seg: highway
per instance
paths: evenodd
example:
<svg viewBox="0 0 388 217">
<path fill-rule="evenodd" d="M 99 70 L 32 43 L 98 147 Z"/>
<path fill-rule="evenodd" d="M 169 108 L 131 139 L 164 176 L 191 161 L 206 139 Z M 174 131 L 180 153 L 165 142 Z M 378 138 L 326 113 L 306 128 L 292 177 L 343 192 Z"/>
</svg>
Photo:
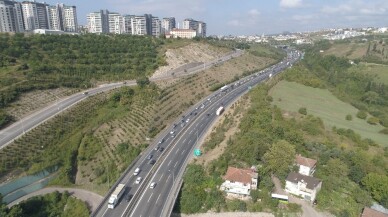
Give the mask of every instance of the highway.
<svg viewBox="0 0 388 217">
<path fill-rule="evenodd" d="M 136 85 L 136 81 L 132 81 L 112 83 L 101 85 L 99 87 L 87 90 L 83 92 L 74 94 L 44 108 L 34 113 L 27 116 L 16 122 L 4 129 L 0 130 L 0 149 L 1 149 L 10 144 L 16 139 L 34 128 L 39 125 L 70 107 L 80 102 L 90 96 L 124 86 L 131 86 Z M 169 79 L 184 76 L 198 72 L 213 66 L 215 64 L 224 62 L 234 57 L 240 56 L 244 51 L 239 50 L 231 52 L 224 56 L 199 66 L 192 67 L 177 73 L 173 75 L 168 73 L 162 76 L 155 78 L 149 79 L 152 81 L 166 80 Z M 86 92 L 89 94 L 82 94 Z"/>
<path fill-rule="evenodd" d="M 188 159 L 193 155 L 193 150 L 197 146 L 199 141 L 217 118 L 216 111 L 220 106 L 227 108 L 235 101 L 252 87 L 279 73 L 286 68 L 290 66 L 300 58 L 299 52 L 289 51 L 287 57 L 282 62 L 232 83 L 222 90 L 216 91 L 193 106 L 182 116 L 175 120 L 174 124 L 162 132 L 153 144 L 150 145 L 142 154 L 136 163 L 129 168 L 128 172 L 119 179 L 119 183 L 124 183 L 128 188 L 118 205 L 113 209 L 108 209 L 107 204 L 108 194 L 98 209 L 92 216 L 130 216 L 137 217 L 170 216 L 180 186 L 182 175 L 186 167 Z M 140 172 L 137 176 L 133 175 L 135 168 L 140 168 Z M 136 177 L 142 177 L 140 184 L 135 184 Z M 156 182 L 156 187 L 152 189 L 149 187 L 152 182 Z M 157 146 L 164 147 L 163 151 L 157 150 Z M 131 199 L 127 202 L 126 195 L 130 195 Z M 154 164 L 150 164 L 151 159 L 157 162 Z"/>
</svg>

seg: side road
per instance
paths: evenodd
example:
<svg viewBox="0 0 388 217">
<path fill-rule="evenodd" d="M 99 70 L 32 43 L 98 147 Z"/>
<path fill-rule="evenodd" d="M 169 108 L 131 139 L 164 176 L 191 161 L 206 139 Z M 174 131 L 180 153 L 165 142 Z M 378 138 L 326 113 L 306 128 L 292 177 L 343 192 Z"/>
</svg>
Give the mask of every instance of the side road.
<svg viewBox="0 0 388 217">
<path fill-rule="evenodd" d="M 23 201 L 35 196 L 42 195 L 50 193 L 57 191 L 59 192 L 63 192 L 67 191 L 73 196 L 87 203 L 90 210 L 92 212 L 94 211 L 102 200 L 103 196 L 96 194 L 96 193 L 81 189 L 71 188 L 50 187 L 48 187 L 29 194 L 22 197 L 18 199 L 7 205 L 9 207 L 11 207 Z"/>
</svg>

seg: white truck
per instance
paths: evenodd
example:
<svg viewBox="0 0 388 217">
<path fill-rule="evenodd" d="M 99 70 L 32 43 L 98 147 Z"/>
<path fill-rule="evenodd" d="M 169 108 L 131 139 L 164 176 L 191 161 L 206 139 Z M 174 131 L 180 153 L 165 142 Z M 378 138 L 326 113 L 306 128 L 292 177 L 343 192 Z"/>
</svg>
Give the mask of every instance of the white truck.
<svg viewBox="0 0 388 217">
<path fill-rule="evenodd" d="M 228 89 L 228 85 L 226 85 L 220 88 L 221 91 L 226 91 Z"/>
<path fill-rule="evenodd" d="M 223 108 L 222 106 L 218 108 L 216 112 L 216 116 L 217 114 L 218 116 L 222 114 L 224 110 L 224 106 Z"/>
<path fill-rule="evenodd" d="M 113 209 L 114 209 L 114 208 L 124 193 L 125 191 L 125 184 L 119 184 L 111 195 L 109 199 L 108 206 L 108 208 Z"/>
</svg>

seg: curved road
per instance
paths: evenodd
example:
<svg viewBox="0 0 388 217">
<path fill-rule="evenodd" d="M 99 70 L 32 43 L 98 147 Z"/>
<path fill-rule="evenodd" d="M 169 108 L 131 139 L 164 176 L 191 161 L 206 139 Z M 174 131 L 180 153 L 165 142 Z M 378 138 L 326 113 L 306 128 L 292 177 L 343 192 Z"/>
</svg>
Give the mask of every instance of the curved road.
<svg viewBox="0 0 388 217">
<path fill-rule="evenodd" d="M 131 216 L 138 217 L 161 216 L 168 216 L 170 215 L 181 184 L 182 176 L 189 158 L 192 154 L 194 148 L 198 145 L 198 141 L 217 118 L 216 111 L 221 106 L 226 107 L 230 105 L 237 99 L 248 91 L 253 86 L 279 73 L 290 65 L 287 61 L 292 63 L 298 60 L 300 56 L 298 52 L 289 52 L 287 59 L 265 70 L 246 77 L 228 85 L 228 88 L 214 92 L 209 96 L 202 100 L 187 111 L 182 117 L 177 119 L 174 124 L 160 134 L 159 138 L 143 153 L 134 165 L 129 167 L 126 172 L 112 188 L 110 192 L 120 183 L 124 183 L 128 188 L 123 198 L 114 209 L 107 209 L 107 200 L 110 195 L 106 195 L 103 202 L 98 209 L 92 216 Z M 133 175 L 135 168 L 140 168 L 140 172 L 138 176 Z M 139 185 L 135 183 L 136 177 L 143 177 Z M 153 189 L 149 188 L 151 182 L 155 182 L 157 186 Z M 132 200 L 126 201 L 126 195 L 131 195 Z M 165 151 L 156 150 L 157 146 L 163 147 Z M 156 161 L 155 165 L 150 164 L 151 159 Z"/>
<path fill-rule="evenodd" d="M 70 107 L 76 104 L 85 99 L 89 96 L 108 91 L 120 87 L 125 86 L 131 86 L 136 85 L 136 81 L 130 81 L 122 83 L 124 82 L 113 83 L 102 85 L 96 88 L 87 90 L 88 94 L 78 93 L 70 96 L 30 115 L 4 129 L 0 130 L 0 150 L 6 146 L 11 143 L 16 139 L 32 129 L 65 110 Z M 165 75 L 155 78 L 149 80 L 153 81 L 164 80 L 178 77 L 199 72 L 212 66 L 215 64 L 224 62 L 234 57 L 240 56 L 243 52 L 239 49 L 224 56 L 212 61 L 199 66 L 192 67 L 187 69 L 180 72 L 176 72 L 174 75 L 167 73 Z"/>
</svg>

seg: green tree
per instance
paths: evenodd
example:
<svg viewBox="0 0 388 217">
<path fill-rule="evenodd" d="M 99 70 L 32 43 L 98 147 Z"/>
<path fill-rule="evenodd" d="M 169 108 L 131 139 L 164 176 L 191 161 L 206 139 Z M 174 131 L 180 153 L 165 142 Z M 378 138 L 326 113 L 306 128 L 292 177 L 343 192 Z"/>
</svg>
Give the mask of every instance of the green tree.
<svg viewBox="0 0 388 217">
<path fill-rule="evenodd" d="M 300 114 L 307 115 L 307 108 L 303 107 L 301 107 L 298 111 Z"/>
<path fill-rule="evenodd" d="M 265 153 L 263 157 L 263 161 L 265 162 L 266 171 L 272 172 L 280 177 L 285 177 L 290 170 L 294 162 L 295 156 L 295 147 L 288 142 L 283 140 L 281 140 L 271 145 L 269 150 Z"/>
<path fill-rule="evenodd" d="M 384 198 L 388 197 L 388 178 L 386 175 L 382 175 L 375 173 L 370 173 L 362 179 L 362 183 L 365 187 L 371 194 L 374 199 L 380 202 Z"/>
<path fill-rule="evenodd" d="M 367 113 L 365 111 L 361 110 L 359 111 L 358 111 L 356 116 L 361 119 L 366 119 L 367 115 Z"/>
<path fill-rule="evenodd" d="M 0 216 L 6 216 L 8 211 L 8 209 L 6 205 L 3 201 L 3 197 L 0 193 Z"/>
</svg>

